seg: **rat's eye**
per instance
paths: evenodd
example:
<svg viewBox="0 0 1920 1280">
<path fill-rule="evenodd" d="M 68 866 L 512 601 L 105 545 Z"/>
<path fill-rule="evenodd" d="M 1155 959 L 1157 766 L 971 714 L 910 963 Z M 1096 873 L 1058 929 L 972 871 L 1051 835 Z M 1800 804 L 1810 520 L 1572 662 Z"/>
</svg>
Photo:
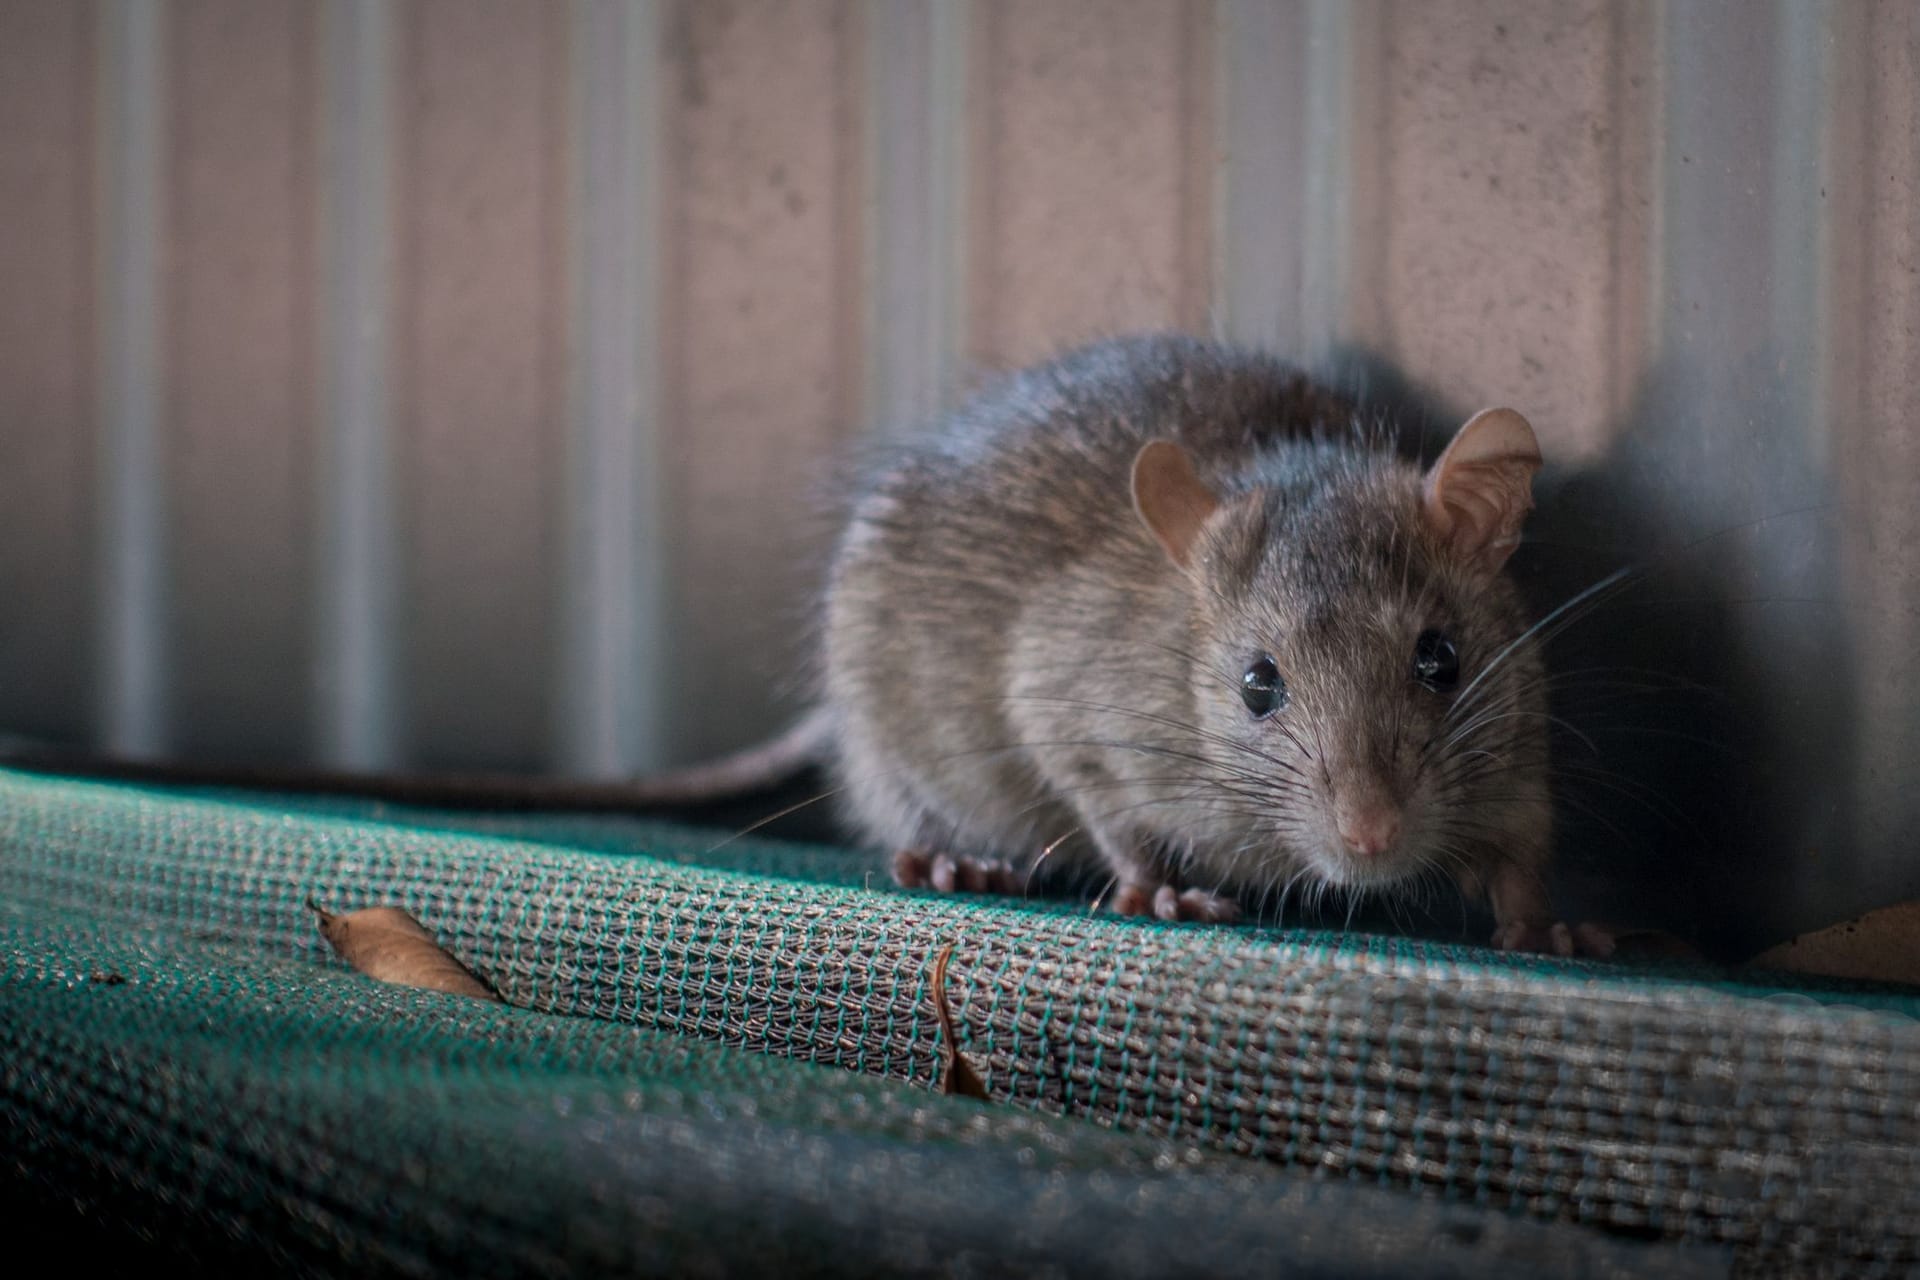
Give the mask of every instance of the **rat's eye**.
<svg viewBox="0 0 1920 1280">
<path fill-rule="evenodd" d="M 1257 719 L 1266 718 L 1286 704 L 1287 688 L 1271 655 L 1261 654 L 1248 667 L 1242 677 L 1241 696 L 1249 712 Z"/>
<path fill-rule="evenodd" d="M 1440 691 L 1451 689 L 1457 684 L 1459 672 L 1457 651 L 1452 641 L 1443 633 L 1437 630 L 1427 630 L 1417 638 L 1413 666 L 1413 677 L 1420 683 L 1431 690 Z"/>
</svg>

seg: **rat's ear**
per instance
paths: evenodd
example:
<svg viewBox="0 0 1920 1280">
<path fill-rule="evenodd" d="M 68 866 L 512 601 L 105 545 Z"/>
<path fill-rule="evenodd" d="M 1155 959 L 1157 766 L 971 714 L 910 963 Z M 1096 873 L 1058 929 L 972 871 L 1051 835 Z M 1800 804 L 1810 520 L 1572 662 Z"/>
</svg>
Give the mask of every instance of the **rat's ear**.
<svg viewBox="0 0 1920 1280">
<path fill-rule="evenodd" d="M 1201 481 L 1185 448 L 1170 440 L 1157 440 L 1144 445 L 1134 460 L 1131 477 L 1132 496 L 1136 512 L 1172 561 L 1183 569 L 1188 566 L 1192 548 L 1203 525 L 1219 506 L 1218 497 Z"/>
<path fill-rule="evenodd" d="M 1524 417 L 1509 408 L 1483 410 L 1468 420 L 1427 473 L 1423 494 L 1424 515 L 1429 528 L 1473 567 L 1486 574 L 1497 573 L 1517 545 L 1525 517 L 1532 506 L 1531 481 L 1543 462 L 1534 432 Z"/>
</svg>

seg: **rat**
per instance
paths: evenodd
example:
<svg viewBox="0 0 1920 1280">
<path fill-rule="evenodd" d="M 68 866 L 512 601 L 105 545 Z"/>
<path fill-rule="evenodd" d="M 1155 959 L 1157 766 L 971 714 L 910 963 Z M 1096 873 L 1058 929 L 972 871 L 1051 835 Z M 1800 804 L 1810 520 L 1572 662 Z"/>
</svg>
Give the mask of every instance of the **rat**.
<svg viewBox="0 0 1920 1280">
<path fill-rule="evenodd" d="M 1511 408 L 1476 413 L 1426 469 L 1402 458 L 1349 400 L 1274 357 L 1223 344 L 1163 334 L 1098 343 L 1008 378 L 870 471 L 836 549 L 825 595 L 823 701 L 837 717 L 833 769 L 851 825 L 872 844 L 894 849 L 894 878 L 909 886 L 1013 892 L 1041 857 L 1088 856 L 1110 877 L 1112 910 L 1173 920 L 1232 921 L 1244 895 L 1328 888 L 1391 893 L 1442 880 L 1491 905 L 1500 948 L 1608 952 L 1605 931 L 1556 921 L 1544 885 L 1551 835 L 1544 671 L 1518 591 L 1501 570 L 1520 538 L 1541 456 L 1532 426 Z"/>
<path fill-rule="evenodd" d="M 1608 954 L 1607 930 L 1558 922 L 1544 885 L 1552 833 L 1543 664 L 1520 594 L 1501 570 L 1520 538 L 1542 454 L 1527 419 L 1505 407 L 1475 413 L 1429 466 L 1416 465 L 1349 399 L 1275 356 L 1215 341 L 1163 333 L 1100 341 L 1002 378 L 918 438 L 879 451 L 856 481 L 820 600 L 816 707 L 784 735 L 730 758 L 651 778 L 600 784 L 479 776 L 424 778 L 131 764 L 79 770 L 166 781 L 330 791 L 416 804 L 558 810 L 638 810 L 714 801 L 824 764 L 853 835 L 886 851 L 902 886 L 1018 893 L 1042 864 L 1077 863 L 1105 876 L 1110 910 L 1180 921 L 1231 922 L 1248 896 L 1339 890 L 1393 895 L 1443 883 L 1491 906 L 1499 948 Z"/>
</svg>

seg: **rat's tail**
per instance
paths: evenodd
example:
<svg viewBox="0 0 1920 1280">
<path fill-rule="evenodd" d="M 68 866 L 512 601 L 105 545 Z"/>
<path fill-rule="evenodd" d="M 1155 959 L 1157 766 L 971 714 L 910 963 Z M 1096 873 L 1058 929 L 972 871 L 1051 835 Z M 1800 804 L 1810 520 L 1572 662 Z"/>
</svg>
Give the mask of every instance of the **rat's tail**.
<svg viewBox="0 0 1920 1280">
<path fill-rule="evenodd" d="M 706 803 L 764 790 L 789 780 L 810 767 L 827 763 L 832 751 L 835 723 L 830 709 L 817 706 L 785 731 L 765 741 L 711 761 L 611 785 L 628 788 L 639 803 L 649 805 L 681 805 Z"/>
<path fill-rule="evenodd" d="M 294 768 L 131 760 L 0 742 L 0 767 L 40 773 L 166 786 L 224 788 L 343 796 L 435 808 L 608 813 L 653 811 L 715 803 L 770 789 L 829 759 L 835 724 L 828 708 L 817 708 L 776 737 L 713 761 L 628 780 L 596 782 L 484 773 L 415 775 L 343 772 Z"/>
</svg>

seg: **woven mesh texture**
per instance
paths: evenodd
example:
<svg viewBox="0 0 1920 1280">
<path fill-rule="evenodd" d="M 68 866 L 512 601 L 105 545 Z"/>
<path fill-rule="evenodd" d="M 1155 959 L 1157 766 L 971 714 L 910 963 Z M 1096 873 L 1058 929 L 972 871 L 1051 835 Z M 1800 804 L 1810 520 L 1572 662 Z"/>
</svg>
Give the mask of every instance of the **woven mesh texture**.
<svg viewBox="0 0 1920 1280">
<path fill-rule="evenodd" d="M 916 1274 L 1276 1275 L 1506 1274 L 1517 1266 L 1592 1277 L 1642 1274 L 1651 1259 L 1695 1276 L 1721 1273 L 1723 1261 L 1435 1203 L 1053 1119 L 657 1031 L 541 1015 L 380 986 L 336 971 L 161 932 L 106 935 L 82 917 L 26 918 L 0 910 L 0 1000 L 12 1182 L 34 1216 L 147 1241 L 205 1267 L 359 1275 Z"/>
<path fill-rule="evenodd" d="M 1730 1257 L 1743 1272 L 1903 1274 L 1920 1265 L 1920 1001 L 1907 994 L 1830 986 L 1787 991 L 1713 973 L 1548 961 L 1390 938 L 1149 924 L 1089 916 L 1081 906 L 909 895 L 863 885 L 871 864 L 839 851 L 714 838 L 652 824 L 414 815 L 342 803 L 235 801 L 0 774 L 0 919 L 6 930 L 3 1091 L 12 1194 L 125 1219 L 134 1238 L 165 1238 L 182 1209 L 217 1208 L 227 1226 L 202 1251 L 270 1238 L 288 1259 L 349 1258 L 422 1271 L 476 1248 L 500 1270 L 567 1270 L 583 1259 L 673 1270 L 746 1262 L 841 1271 L 1057 1266 L 1152 1273 L 1169 1257 L 1217 1272 L 1273 1272 L 1272 1257 L 1344 1275 L 1417 1257 L 1422 1273 L 1505 1250 L 1553 1269 L 1647 1264 L 1623 1235 L 1662 1241 L 1658 1272 Z M 339 971 L 304 904 L 310 895 L 332 910 L 403 905 L 517 1008 L 504 1010 L 379 987 Z M 997 1105 L 937 1099 L 938 1033 L 927 984 L 934 955 L 954 946 L 948 993 Z M 900 1085 L 779 1059 L 833 1064 Z"/>
</svg>

